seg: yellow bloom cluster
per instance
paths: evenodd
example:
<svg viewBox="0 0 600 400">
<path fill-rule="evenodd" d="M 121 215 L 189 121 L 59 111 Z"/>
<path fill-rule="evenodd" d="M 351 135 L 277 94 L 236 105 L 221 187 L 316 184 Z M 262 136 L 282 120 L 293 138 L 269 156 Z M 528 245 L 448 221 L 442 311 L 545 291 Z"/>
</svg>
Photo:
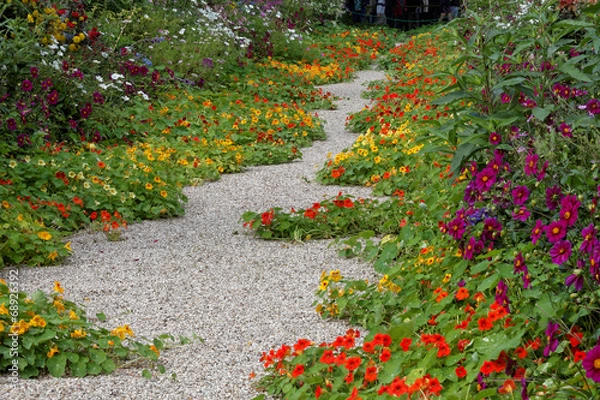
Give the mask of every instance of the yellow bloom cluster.
<svg viewBox="0 0 600 400">
<path fill-rule="evenodd" d="M 132 330 L 127 323 L 124 325 L 116 328 L 111 331 L 111 335 L 119 337 L 123 341 L 127 335 L 132 337 L 135 336 Z"/>
</svg>

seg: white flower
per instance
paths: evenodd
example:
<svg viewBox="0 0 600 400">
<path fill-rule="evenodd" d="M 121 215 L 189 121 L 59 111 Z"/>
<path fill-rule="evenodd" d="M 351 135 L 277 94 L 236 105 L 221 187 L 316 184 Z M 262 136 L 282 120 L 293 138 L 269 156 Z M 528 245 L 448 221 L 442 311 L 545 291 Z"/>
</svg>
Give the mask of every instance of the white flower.
<svg viewBox="0 0 600 400">
<path fill-rule="evenodd" d="M 114 73 L 111 75 L 111 79 L 116 80 L 123 79 L 125 78 L 124 75 L 118 74 L 119 73 Z"/>
<path fill-rule="evenodd" d="M 127 96 L 122 96 L 122 99 L 127 102 L 131 99 Z"/>
<path fill-rule="evenodd" d="M 185 35 L 184 34 L 186 30 L 187 29 L 183 28 L 177 32 L 181 35 Z"/>
<path fill-rule="evenodd" d="M 95 77 L 97 81 L 101 83 L 103 82 L 103 78 L 99 75 L 98 75 Z"/>
<path fill-rule="evenodd" d="M 148 95 L 142 91 L 138 91 L 137 94 L 141 96 L 145 101 L 146 99 L 146 101 L 150 99 Z"/>
</svg>

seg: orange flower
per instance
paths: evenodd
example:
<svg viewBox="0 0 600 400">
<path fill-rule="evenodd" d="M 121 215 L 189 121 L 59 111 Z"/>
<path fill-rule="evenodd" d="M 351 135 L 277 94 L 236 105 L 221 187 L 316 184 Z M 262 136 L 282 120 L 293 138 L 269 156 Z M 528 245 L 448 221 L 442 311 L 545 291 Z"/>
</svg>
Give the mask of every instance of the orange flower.
<svg viewBox="0 0 600 400">
<path fill-rule="evenodd" d="M 489 330 L 493 328 L 493 324 L 491 320 L 487 318 L 483 317 L 485 318 L 480 318 L 478 321 L 478 329 L 481 331 L 485 331 Z"/>
<path fill-rule="evenodd" d="M 347 370 L 352 371 L 353 371 L 357 369 L 360 365 L 362 363 L 362 359 L 359 357 L 352 357 L 347 359 L 346 360 L 344 365 Z"/>
<path fill-rule="evenodd" d="M 100 161 L 97 163 L 98 167 L 102 169 L 106 167 L 106 164 L 104 162 Z"/>
<path fill-rule="evenodd" d="M 372 382 L 376 380 L 377 380 L 378 373 L 377 368 L 377 367 L 373 365 L 366 368 L 364 380 L 367 382 Z"/>
<path fill-rule="evenodd" d="M 457 292 L 455 296 L 456 299 L 459 300 L 464 300 L 469 298 L 469 293 L 468 289 L 464 288 L 465 287 L 460 287 Z"/>
</svg>

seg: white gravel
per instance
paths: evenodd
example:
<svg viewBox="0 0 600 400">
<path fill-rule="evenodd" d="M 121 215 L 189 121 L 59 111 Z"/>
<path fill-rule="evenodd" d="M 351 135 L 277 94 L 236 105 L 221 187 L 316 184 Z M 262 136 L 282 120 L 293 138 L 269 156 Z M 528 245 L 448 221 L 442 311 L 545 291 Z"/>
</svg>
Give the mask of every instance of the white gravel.
<svg viewBox="0 0 600 400">
<path fill-rule="evenodd" d="M 313 308 L 314 294 L 322 270 L 340 269 L 343 275 L 360 278 L 373 276 L 372 268 L 360 261 L 339 258 L 329 241 L 312 241 L 302 244 L 260 240 L 246 233 L 238 219 L 247 210 L 262 211 L 272 207 L 301 208 L 341 191 L 366 198 L 372 193 L 368 188 L 323 186 L 314 182 L 315 171 L 325 162 L 327 152 L 336 153 L 352 144 L 356 136 L 344 131 L 347 113 L 360 110 L 368 101 L 359 97 L 365 82 L 386 78 L 381 71 L 364 71 L 353 82 L 323 86 L 324 90 L 342 97 L 337 110 L 319 111 L 318 115 L 325 120 L 328 139 L 303 150 L 303 159 L 289 164 L 251 168 L 244 173 L 224 176 L 219 181 L 184 189 L 189 198 L 185 216 L 166 220 L 145 222 L 132 225 L 124 232 L 122 241 L 108 242 L 102 233 L 81 232 L 72 238 L 73 256 L 64 264 L 56 267 L 19 269 L 20 290 L 52 290 L 54 280 L 61 281 L 67 299 L 86 305 L 89 316 L 103 310 L 108 318 L 106 325 L 111 328 L 128 323 L 138 336 L 152 337 L 162 333 L 190 336 L 195 334 L 205 340 L 164 351 L 161 355 L 168 372 L 147 381 L 138 368 L 121 369 L 110 375 L 99 377 L 22 380 L 15 386 L 4 377 L 0 378 L 0 398 L 37 399 L 250 399 L 257 395 L 248 376 L 253 371 L 260 375 L 262 368 L 259 359 L 261 352 L 304 337 L 316 342 L 331 341 L 349 328 L 340 321 L 322 321 Z M 0 270 L 0 277 L 7 277 L 8 269 Z"/>
</svg>

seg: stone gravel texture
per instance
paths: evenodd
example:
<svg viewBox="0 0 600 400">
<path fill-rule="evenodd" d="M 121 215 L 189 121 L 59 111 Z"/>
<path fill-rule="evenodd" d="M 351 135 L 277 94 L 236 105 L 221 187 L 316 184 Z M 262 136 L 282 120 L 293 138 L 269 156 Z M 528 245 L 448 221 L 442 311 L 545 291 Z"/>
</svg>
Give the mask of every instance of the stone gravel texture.
<svg viewBox="0 0 600 400">
<path fill-rule="evenodd" d="M 359 260 L 339 258 L 329 241 L 310 241 L 304 244 L 259 240 L 241 226 L 240 217 L 247 210 L 264 211 L 271 207 L 302 208 L 341 191 L 357 196 L 369 197 L 372 190 L 360 187 L 323 186 L 313 181 L 315 173 L 324 162 L 329 151 L 334 154 L 352 145 L 356 135 L 344 130 L 347 113 L 361 110 L 369 101 L 359 96 L 369 81 L 387 79 L 381 71 L 362 71 L 353 82 L 322 86 L 324 90 L 341 97 L 336 110 L 318 111 L 324 121 L 329 138 L 303 150 L 303 160 L 281 165 L 253 167 L 240 174 L 226 175 L 219 181 L 184 189 L 189 199 L 184 217 L 133 224 L 124 232 L 122 241 L 108 242 L 102 233 L 82 232 L 72 237 L 73 256 L 61 266 L 19 269 L 20 290 L 32 291 L 40 289 L 50 292 L 56 279 L 65 289 L 66 298 L 85 305 L 91 317 L 102 310 L 107 316 L 106 327 L 111 328 L 128 323 L 138 336 L 152 337 L 164 333 L 188 336 L 197 335 L 204 340 L 166 350 L 160 355 L 168 372 L 149 380 L 141 377 L 141 367 L 121 369 L 110 375 L 99 377 L 23 380 L 15 386 L 0 376 L 0 399 L 193 399 L 212 400 L 231 399 L 248 400 L 258 395 L 249 376 L 253 371 L 260 376 L 262 369 L 259 359 L 262 352 L 304 337 L 319 343 L 333 340 L 349 328 L 345 323 L 338 321 L 323 321 L 314 310 L 315 293 L 322 270 L 341 269 L 342 275 L 357 278 L 373 277 L 372 267 Z M 0 276 L 7 277 L 6 268 Z"/>
</svg>

